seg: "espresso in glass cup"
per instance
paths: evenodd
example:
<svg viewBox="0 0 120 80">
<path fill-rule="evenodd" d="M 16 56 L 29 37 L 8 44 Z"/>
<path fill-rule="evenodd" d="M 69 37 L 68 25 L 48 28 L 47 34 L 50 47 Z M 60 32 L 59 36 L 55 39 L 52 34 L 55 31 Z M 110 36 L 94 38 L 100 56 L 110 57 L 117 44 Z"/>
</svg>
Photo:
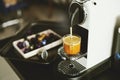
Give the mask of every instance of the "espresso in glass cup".
<svg viewBox="0 0 120 80">
<path fill-rule="evenodd" d="M 68 34 L 64 36 L 63 37 L 63 47 L 64 51 L 67 55 L 72 56 L 79 54 L 81 49 L 81 37 L 77 35 L 72 35 Z"/>
</svg>

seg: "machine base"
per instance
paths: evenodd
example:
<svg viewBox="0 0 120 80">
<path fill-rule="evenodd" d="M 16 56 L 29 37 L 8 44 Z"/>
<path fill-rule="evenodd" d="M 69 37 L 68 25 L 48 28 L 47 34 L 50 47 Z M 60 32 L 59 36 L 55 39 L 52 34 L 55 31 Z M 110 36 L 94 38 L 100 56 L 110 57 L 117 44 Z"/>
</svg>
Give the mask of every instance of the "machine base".
<svg viewBox="0 0 120 80">
<path fill-rule="evenodd" d="M 111 59 L 109 59 L 111 58 L 107 59 L 102 62 L 87 70 L 83 73 L 78 76 L 74 77 L 63 76 L 61 73 L 61 78 L 59 79 L 66 80 L 90 80 L 103 72 L 109 69 L 110 67 L 111 69 Z"/>
</svg>

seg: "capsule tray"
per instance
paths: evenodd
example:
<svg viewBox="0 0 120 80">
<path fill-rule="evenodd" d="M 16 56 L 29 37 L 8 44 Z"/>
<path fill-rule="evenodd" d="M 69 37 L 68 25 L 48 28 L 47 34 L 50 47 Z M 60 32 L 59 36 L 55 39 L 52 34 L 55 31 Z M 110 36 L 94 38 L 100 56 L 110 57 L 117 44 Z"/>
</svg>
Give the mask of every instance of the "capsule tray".
<svg viewBox="0 0 120 80">
<path fill-rule="evenodd" d="M 13 40 L 13 45 L 16 50 L 26 59 L 36 55 L 42 50 L 44 50 L 42 49 L 48 50 L 57 46 L 61 44 L 62 43 L 61 36 L 52 30 L 50 29 L 48 29 L 46 30 L 36 34 L 31 35 L 26 37 L 26 39 L 24 38 L 14 41 Z"/>
</svg>

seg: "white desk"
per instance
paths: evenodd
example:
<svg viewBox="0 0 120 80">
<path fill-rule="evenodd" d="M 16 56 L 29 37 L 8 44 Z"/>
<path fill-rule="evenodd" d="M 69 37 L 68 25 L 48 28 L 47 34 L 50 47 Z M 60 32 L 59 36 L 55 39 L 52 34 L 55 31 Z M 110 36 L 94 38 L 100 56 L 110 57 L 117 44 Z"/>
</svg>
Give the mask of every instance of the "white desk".
<svg viewBox="0 0 120 80">
<path fill-rule="evenodd" d="M 20 80 L 20 79 L 11 67 L 4 58 L 0 56 L 0 80 Z"/>
</svg>

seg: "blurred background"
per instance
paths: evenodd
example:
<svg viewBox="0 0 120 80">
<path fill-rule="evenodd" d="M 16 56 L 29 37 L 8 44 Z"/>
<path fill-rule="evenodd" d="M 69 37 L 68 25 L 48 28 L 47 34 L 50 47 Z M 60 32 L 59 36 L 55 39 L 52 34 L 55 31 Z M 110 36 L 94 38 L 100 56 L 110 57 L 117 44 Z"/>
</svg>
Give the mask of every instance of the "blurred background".
<svg viewBox="0 0 120 80">
<path fill-rule="evenodd" d="M 23 23 L 19 25 L 24 25 L 27 21 L 27 23 L 29 22 L 30 23 L 38 21 L 45 22 L 55 22 L 60 23 L 64 25 L 68 25 L 69 19 L 68 11 L 68 7 L 71 1 L 72 0 L 0 0 L 0 40 L 2 40 L 12 36 L 19 32 L 20 32 L 20 30 L 24 29 L 24 27 L 20 27 L 18 24 L 20 22 L 21 22 Z M 17 27 L 16 26 L 17 23 Z"/>
<path fill-rule="evenodd" d="M 69 16 L 67 15 L 68 7 L 68 6 L 71 0 L 0 0 L 0 23 L 2 23 L 8 20 L 15 19 L 13 18 L 25 17 L 31 19 L 29 18 L 36 19 L 43 21 L 55 21 L 60 22 L 58 21 L 62 22 L 61 21 L 63 22 L 66 21 L 67 18 L 65 18 Z"/>
</svg>

